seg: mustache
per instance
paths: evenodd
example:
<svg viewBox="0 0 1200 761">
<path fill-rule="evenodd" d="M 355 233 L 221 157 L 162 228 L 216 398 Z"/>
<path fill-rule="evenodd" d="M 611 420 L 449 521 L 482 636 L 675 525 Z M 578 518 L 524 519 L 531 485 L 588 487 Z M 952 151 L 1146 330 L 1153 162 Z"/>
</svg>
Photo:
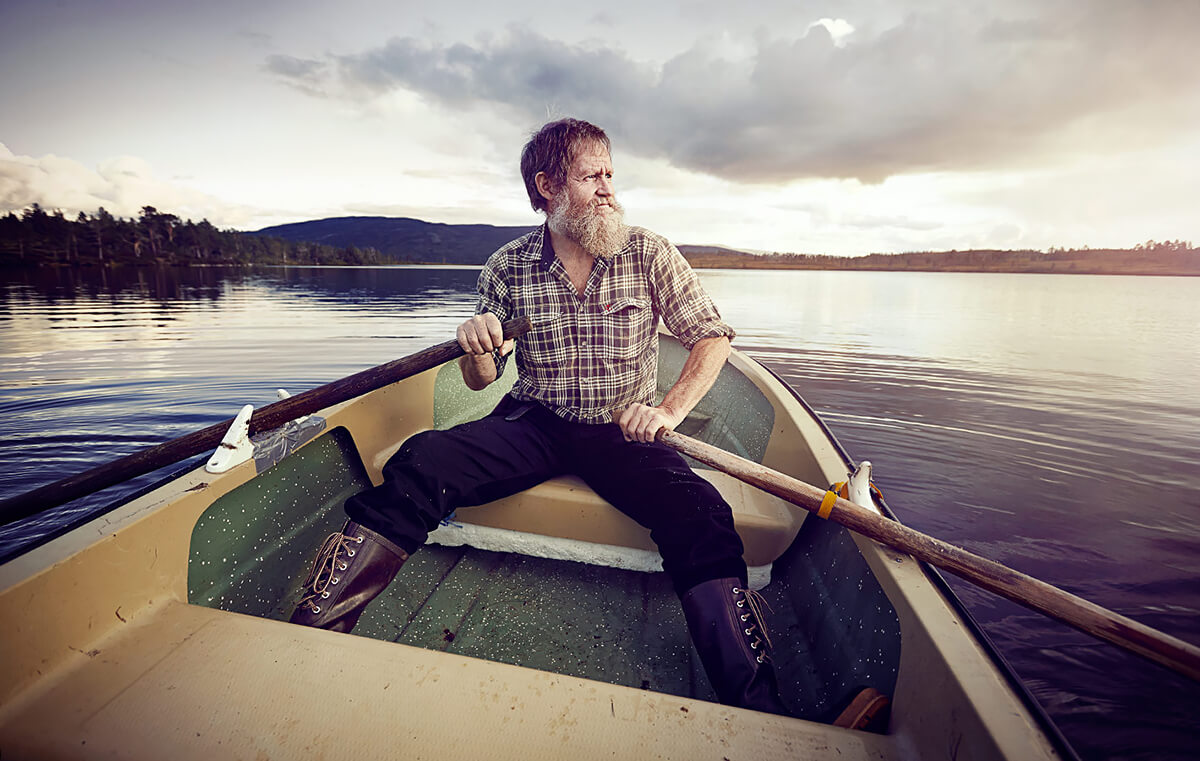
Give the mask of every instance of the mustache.
<svg viewBox="0 0 1200 761">
<path fill-rule="evenodd" d="M 615 197 L 611 197 L 605 201 L 593 201 L 587 202 L 584 208 L 588 211 L 593 213 L 600 208 L 607 207 L 611 208 L 619 214 L 624 214 L 624 208 Z"/>
</svg>

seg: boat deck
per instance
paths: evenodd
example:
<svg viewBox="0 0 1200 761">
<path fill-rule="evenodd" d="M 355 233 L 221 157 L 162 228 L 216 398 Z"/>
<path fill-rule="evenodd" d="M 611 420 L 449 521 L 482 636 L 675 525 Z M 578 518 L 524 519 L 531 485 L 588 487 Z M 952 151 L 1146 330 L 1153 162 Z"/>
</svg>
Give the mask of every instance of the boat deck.
<svg viewBox="0 0 1200 761">
<path fill-rule="evenodd" d="M 903 759 L 894 738 L 853 731 L 449 654 L 437 653 L 169 601 L 88 652 L 77 654 L 65 678 L 48 680 L 43 689 L 6 708 L 0 730 L 4 758 L 122 759 L 304 758 L 575 759 L 652 758 L 689 760 L 707 758 L 842 758 L 862 760 Z"/>
</svg>

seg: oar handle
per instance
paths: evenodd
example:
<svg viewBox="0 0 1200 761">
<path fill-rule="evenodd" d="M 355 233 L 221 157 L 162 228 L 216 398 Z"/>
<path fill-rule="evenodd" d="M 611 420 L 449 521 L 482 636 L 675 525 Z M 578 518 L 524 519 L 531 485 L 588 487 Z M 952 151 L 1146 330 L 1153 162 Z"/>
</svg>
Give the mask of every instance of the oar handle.
<svg viewBox="0 0 1200 761">
<path fill-rule="evenodd" d="M 219 443 L 233 422 L 231 418 L 207 428 L 139 451 L 132 454 L 0 502 L 0 525 L 12 523 L 47 509 L 172 464 L 212 449 Z M 396 360 L 357 373 L 255 410 L 250 422 L 250 433 L 273 429 L 293 420 L 354 398 L 451 361 L 465 353 L 455 340 L 450 340 Z M 533 327 L 529 317 L 521 317 L 502 323 L 505 339 L 516 338 L 528 332 Z"/>
<path fill-rule="evenodd" d="M 996 594 L 1165 666 L 1196 681 L 1200 681 L 1200 647 L 1159 631 L 1027 575 L 924 534 L 842 498 L 829 496 L 827 491 L 689 437 L 663 428 L 658 432 L 657 439 L 668 446 L 791 503 L 833 521 L 880 543 L 950 572 Z"/>
</svg>

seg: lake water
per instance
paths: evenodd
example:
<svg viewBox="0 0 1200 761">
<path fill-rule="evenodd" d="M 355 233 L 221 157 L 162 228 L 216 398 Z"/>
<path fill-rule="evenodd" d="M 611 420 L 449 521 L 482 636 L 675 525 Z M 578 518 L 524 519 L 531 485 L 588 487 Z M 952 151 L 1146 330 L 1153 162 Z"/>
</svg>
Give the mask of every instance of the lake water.
<svg viewBox="0 0 1200 761">
<path fill-rule="evenodd" d="M 900 519 L 920 530 L 1016 568 L 1190 642 L 1200 641 L 1200 279 L 910 273 L 703 271 L 700 275 L 728 321 L 740 331 L 735 345 L 781 374 L 821 413 L 853 457 L 874 462 L 877 482 Z M 298 392 L 445 340 L 472 308 L 476 269 L 398 267 L 0 273 L 0 497 L 6 497 L 232 416 L 244 404 L 266 405 L 278 386 Z M 1200 759 L 1200 686 L 950 577 L 952 585 L 1084 759 Z M 23 525 L 0 529 L 0 556 L 61 524 L 65 515 L 93 508 L 136 488 L 126 485 Z"/>
</svg>

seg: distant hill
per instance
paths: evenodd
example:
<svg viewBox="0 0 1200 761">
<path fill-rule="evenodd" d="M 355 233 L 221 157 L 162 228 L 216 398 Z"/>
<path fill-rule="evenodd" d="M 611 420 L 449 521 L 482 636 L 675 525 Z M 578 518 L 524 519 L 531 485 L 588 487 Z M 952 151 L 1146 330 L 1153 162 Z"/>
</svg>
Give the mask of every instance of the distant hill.
<svg viewBox="0 0 1200 761">
<path fill-rule="evenodd" d="M 676 246 L 693 267 L 728 267 L 731 262 L 740 263 L 740 267 L 753 267 L 755 261 L 765 261 L 766 257 L 752 252 L 721 246 L 682 244 L 676 243 Z"/>
<path fill-rule="evenodd" d="M 256 231 L 252 234 L 321 244 L 341 248 L 352 246 L 362 249 L 375 249 L 387 258 L 402 262 L 480 265 L 497 249 L 531 230 L 534 226 L 504 227 L 480 224 L 458 225 L 425 222 L 419 219 L 364 216 L 331 218 L 273 226 Z"/>
<path fill-rule="evenodd" d="M 398 261 L 481 265 L 495 250 L 531 230 L 534 226 L 524 227 L 496 226 L 480 224 L 458 225 L 426 222 L 418 219 L 368 216 L 330 218 L 268 227 L 248 234 L 274 237 L 296 242 L 316 243 L 338 248 L 353 247 L 376 250 L 387 257 Z M 727 257 L 755 261 L 755 254 L 720 246 L 677 245 L 681 252 L 689 259 L 709 256 L 727 261 Z"/>
</svg>

